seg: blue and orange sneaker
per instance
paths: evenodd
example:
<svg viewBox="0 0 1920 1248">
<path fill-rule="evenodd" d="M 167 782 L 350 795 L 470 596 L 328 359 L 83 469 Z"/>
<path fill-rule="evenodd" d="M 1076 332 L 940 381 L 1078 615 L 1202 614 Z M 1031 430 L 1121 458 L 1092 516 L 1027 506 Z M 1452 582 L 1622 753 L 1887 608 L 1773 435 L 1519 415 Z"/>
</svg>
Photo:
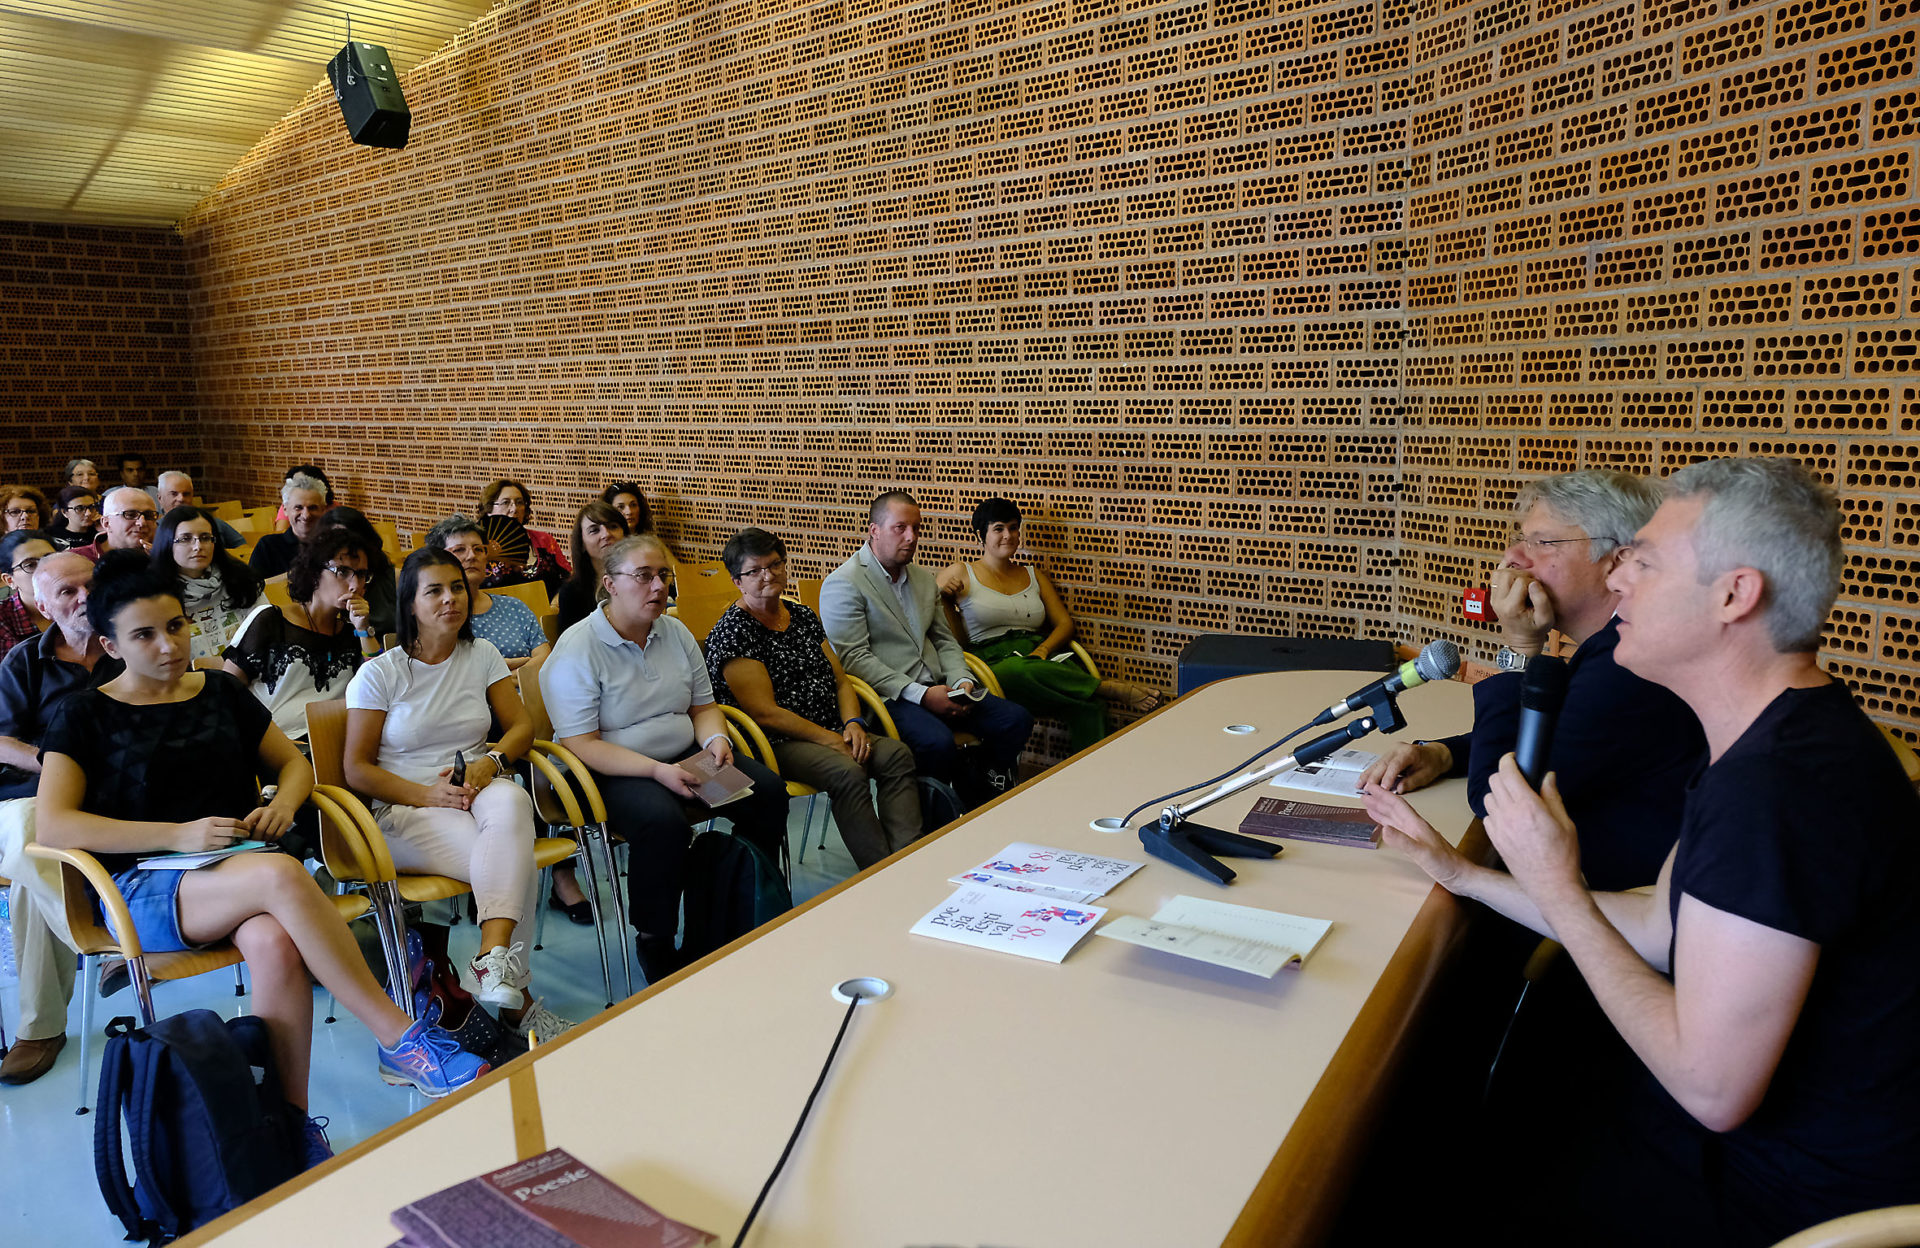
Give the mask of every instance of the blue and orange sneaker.
<svg viewBox="0 0 1920 1248">
<path fill-rule="evenodd" d="M 391 1047 L 379 1046 L 379 1073 L 385 1083 L 396 1086 L 410 1084 L 427 1097 L 437 1099 L 473 1081 L 492 1069 L 488 1062 L 463 1050 L 453 1037 L 441 1029 L 417 1019 Z"/>
</svg>

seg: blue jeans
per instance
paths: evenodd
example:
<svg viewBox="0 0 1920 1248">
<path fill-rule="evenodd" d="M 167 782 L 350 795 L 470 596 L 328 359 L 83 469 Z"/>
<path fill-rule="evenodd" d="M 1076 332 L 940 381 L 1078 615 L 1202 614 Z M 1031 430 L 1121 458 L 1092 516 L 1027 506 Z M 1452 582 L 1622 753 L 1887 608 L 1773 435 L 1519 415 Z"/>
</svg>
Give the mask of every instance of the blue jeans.
<svg viewBox="0 0 1920 1248">
<path fill-rule="evenodd" d="M 951 721 L 902 698 L 888 699 L 887 708 L 901 736 L 913 753 L 920 772 L 953 785 L 957 752 L 953 737 L 955 729 L 979 736 L 989 767 L 1004 771 L 1012 771 L 1036 723 L 1033 715 L 1022 706 L 989 694 L 973 706 L 968 714 Z"/>
</svg>

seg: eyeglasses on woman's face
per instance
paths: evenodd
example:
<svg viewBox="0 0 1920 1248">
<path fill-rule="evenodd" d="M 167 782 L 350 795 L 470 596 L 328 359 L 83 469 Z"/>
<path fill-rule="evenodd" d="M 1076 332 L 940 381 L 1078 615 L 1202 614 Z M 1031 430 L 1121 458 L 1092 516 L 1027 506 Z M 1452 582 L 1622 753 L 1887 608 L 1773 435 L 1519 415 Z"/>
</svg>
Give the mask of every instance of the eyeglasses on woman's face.
<svg viewBox="0 0 1920 1248">
<path fill-rule="evenodd" d="M 96 515 L 100 515 L 100 507 L 94 503 L 82 503 L 74 502 L 66 505 L 65 510 L 77 516 Z"/>
<path fill-rule="evenodd" d="M 216 538 L 210 534 L 177 534 L 172 540 L 172 546 L 178 549 L 197 549 L 203 547 L 213 546 L 216 542 Z"/>
<path fill-rule="evenodd" d="M 322 569 L 327 573 L 350 584 L 364 585 L 370 583 L 371 573 L 368 569 L 351 568 L 342 566 L 335 563 L 329 563 Z"/>
<path fill-rule="evenodd" d="M 37 519 L 39 514 L 38 509 L 29 504 L 24 506 L 9 506 L 5 509 L 4 516 L 9 520 Z"/>
<path fill-rule="evenodd" d="M 749 564 L 743 567 L 740 572 L 734 579 L 741 582 L 776 579 L 784 576 L 787 568 L 787 563 L 784 557 L 776 557 L 767 563 L 760 565 Z"/>
</svg>

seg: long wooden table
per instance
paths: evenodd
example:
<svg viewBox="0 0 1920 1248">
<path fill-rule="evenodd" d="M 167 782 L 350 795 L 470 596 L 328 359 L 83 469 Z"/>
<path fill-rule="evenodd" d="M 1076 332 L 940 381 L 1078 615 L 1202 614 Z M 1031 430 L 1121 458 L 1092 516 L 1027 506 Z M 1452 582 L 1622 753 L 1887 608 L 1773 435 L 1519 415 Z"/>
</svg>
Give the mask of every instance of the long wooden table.
<svg viewBox="0 0 1920 1248">
<path fill-rule="evenodd" d="M 1202 688 L 769 926 L 182 1241 L 225 1245 L 383 1247 L 398 1237 L 387 1216 L 398 1205 L 550 1146 L 564 1146 L 666 1213 L 731 1239 L 787 1137 L 844 1011 L 829 989 L 852 975 L 882 976 L 895 986 L 891 999 L 860 1008 L 814 1116 L 752 1233 L 754 1245 L 1265 1245 L 1315 1242 L 1335 1214 L 1410 1027 L 1464 919 L 1461 908 L 1394 852 L 1290 842 L 1277 860 L 1235 860 L 1241 877 L 1227 889 L 1146 856 L 1135 835 L 1096 833 L 1088 823 L 1219 772 L 1363 683 L 1354 672 L 1243 676 Z M 909 927 L 951 891 L 946 879 L 1017 839 L 1147 861 L 1147 866 L 1101 901 L 1115 913 L 1147 915 L 1181 892 L 1334 920 L 1312 961 L 1266 981 L 1091 935 L 1059 966 L 908 935 Z M 1468 688 L 1444 683 L 1403 694 L 1410 738 L 1462 731 L 1472 716 Z M 1463 782 L 1415 794 L 1414 805 L 1449 835 L 1469 825 Z M 1232 828 L 1259 795 L 1289 792 L 1260 786 L 1222 801 L 1200 821 Z M 1254 735 L 1227 735 L 1229 723 L 1254 724 Z"/>
</svg>

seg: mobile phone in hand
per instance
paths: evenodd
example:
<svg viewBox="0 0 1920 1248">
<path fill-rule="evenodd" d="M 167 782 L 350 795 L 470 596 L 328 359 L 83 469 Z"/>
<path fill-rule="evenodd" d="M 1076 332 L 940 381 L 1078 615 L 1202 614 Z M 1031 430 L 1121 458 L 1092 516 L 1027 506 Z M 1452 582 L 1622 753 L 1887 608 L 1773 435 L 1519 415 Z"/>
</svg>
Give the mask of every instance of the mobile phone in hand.
<svg viewBox="0 0 1920 1248">
<path fill-rule="evenodd" d="M 450 783 L 457 787 L 465 785 L 467 766 L 462 752 L 456 751 L 454 763 L 450 777 Z"/>
</svg>

